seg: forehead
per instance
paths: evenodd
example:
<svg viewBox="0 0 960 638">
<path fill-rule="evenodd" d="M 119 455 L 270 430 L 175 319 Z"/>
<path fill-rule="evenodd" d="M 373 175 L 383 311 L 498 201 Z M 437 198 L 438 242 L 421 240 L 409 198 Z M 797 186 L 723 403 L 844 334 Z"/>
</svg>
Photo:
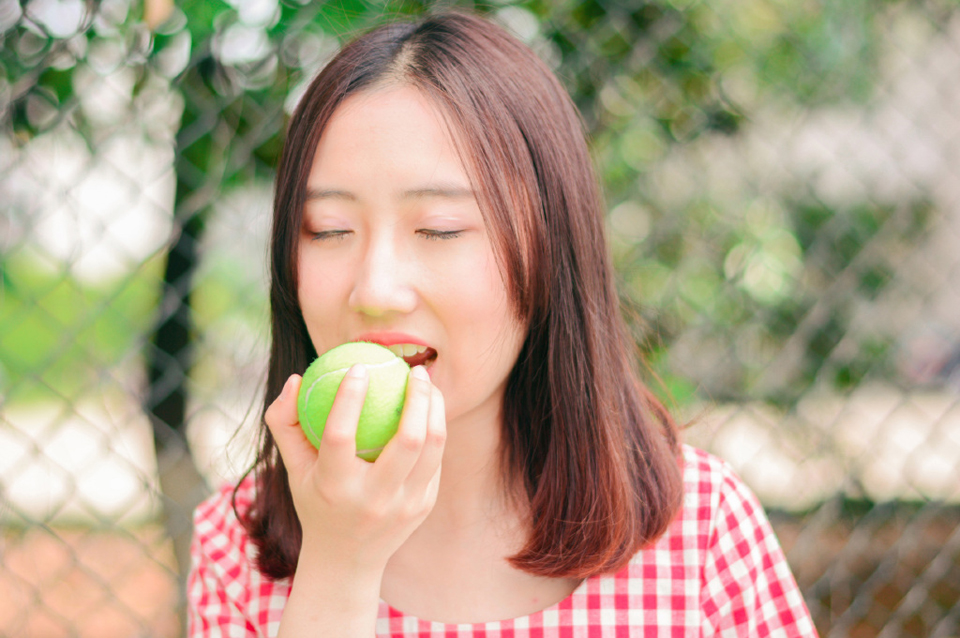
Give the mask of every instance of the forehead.
<svg viewBox="0 0 960 638">
<path fill-rule="evenodd" d="M 460 151 L 461 147 L 447 117 L 436 101 L 416 88 L 408 85 L 392 84 L 367 90 L 350 95 L 339 105 L 325 125 L 314 153 L 311 179 L 322 177 L 334 177 L 358 168 L 358 164 L 377 162 L 382 166 L 389 164 L 394 171 L 412 173 L 430 171 L 438 173 L 438 177 L 470 179 Z"/>
</svg>

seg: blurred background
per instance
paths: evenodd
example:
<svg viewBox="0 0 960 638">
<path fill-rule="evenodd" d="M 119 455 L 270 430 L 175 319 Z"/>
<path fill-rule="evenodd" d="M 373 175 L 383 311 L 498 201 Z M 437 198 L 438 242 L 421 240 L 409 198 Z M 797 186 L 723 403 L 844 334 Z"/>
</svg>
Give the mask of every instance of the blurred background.
<svg viewBox="0 0 960 638">
<path fill-rule="evenodd" d="M 625 0 L 480 2 L 222 0 L 0 0 L 0 637 L 180 636 L 191 510 L 211 489 L 238 476 L 249 465 L 263 386 L 268 332 L 264 264 L 273 172 L 285 123 L 306 83 L 350 34 L 385 19 L 450 6 L 473 7 L 507 25 L 553 66 L 581 108 L 608 197 L 610 238 L 625 312 L 644 351 L 652 385 L 688 426 L 684 438 L 727 459 L 765 503 L 822 636 L 960 636 L 960 3 L 955 0 Z"/>
</svg>

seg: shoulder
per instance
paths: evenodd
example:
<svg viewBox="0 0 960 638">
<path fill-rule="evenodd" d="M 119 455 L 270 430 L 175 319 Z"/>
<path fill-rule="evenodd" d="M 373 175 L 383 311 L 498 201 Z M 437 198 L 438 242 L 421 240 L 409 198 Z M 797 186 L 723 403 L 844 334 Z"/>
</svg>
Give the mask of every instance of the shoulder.
<svg viewBox="0 0 960 638">
<path fill-rule="evenodd" d="M 712 520 L 722 511 L 731 510 L 746 517 L 762 515 L 762 508 L 752 490 L 744 483 L 727 462 L 707 452 L 688 445 L 682 445 L 684 498 L 680 517 L 693 517 L 699 520 Z"/>
<path fill-rule="evenodd" d="M 683 529 L 697 529 L 697 556 L 701 590 L 701 607 L 708 624 L 726 630 L 735 628 L 751 635 L 815 636 L 816 632 L 803 599 L 775 533 L 761 504 L 753 492 L 737 475 L 729 464 L 705 452 L 684 446 L 685 499 L 679 527 L 671 529 L 674 534 Z"/>
<path fill-rule="evenodd" d="M 647 562 L 663 551 L 671 555 L 671 560 L 676 560 L 678 550 L 683 550 L 682 558 L 692 566 L 705 562 L 709 547 L 716 542 L 720 530 L 739 523 L 738 518 L 760 517 L 765 518 L 762 508 L 751 491 L 742 481 L 728 463 L 705 451 L 683 444 L 681 448 L 683 495 L 681 506 L 665 533 L 652 544 L 633 558 L 635 564 Z"/>
<path fill-rule="evenodd" d="M 614 591 L 626 593 L 622 596 L 614 596 L 610 604 L 627 609 L 630 625 L 654 631 L 668 626 L 684 635 L 775 636 L 786 638 L 815 637 L 816 633 L 802 597 L 760 503 L 728 463 L 704 451 L 685 445 L 681 449 L 684 495 L 681 507 L 668 529 L 659 539 L 639 551 L 625 568 L 618 573 L 589 579 L 583 589 L 583 606 L 590 609 L 592 592 Z"/>
<path fill-rule="evenodd" d="M 683 465 L 683 476 L 686 489 L 694 486 L 701 490 L 704 486 L 709 486 L 712 490 L 730 482 L 740 482 L 731 466 L 725 461 L 710 453 L 687 444 L 681 444 L 681 450 Z"/>
<path fill-rule="evenodd" d="M 254 480 L 248 476 L 237 485 L 225 484 L 197 506 L 193 516 L 193 561 L 195 567 L 199 565 L 212 572 L 223 584 L 236 583 L 248 580 L 255 561 L 255 549 L 241 521 L 241 517 L 249 511 L 254 495 Z"/>
<path fill-rule="evenodd" d="M 754 493 L 742 480 L 728 463 L 704 451 L 685 445 L 683 449 L 685 463 L 684 474 L 685 495 L 683 509 L 686 516 L 694 515 L 701 520 L 706 519 L 710 521 L 710 541 L 716 542 L 720 534 L 735 533 L 760 541 L 773 533 L 763 507 Z"/>
<path fill-rule="evenodd" d="M 224 485 L 200 504 L 194 511 L 194 530 L 191 552 L 192 566 L 187 582 L 187 617 L 190 636 L 251 635 L 275 635 L 290 586 L 289 581 L 271 581 L 260 573 L 256 565 L 257 550 L 241 521 L 251 509 L 255 491 L 255 480 L 248 476 L 237 485 Z"/>
<path fill-rule="evenodd" d="M 193 516 L 195 540 L 208 544 L 225 537 L 235 541 L 245 541 L 246 534 L 239 517 L 245 515 L 252 503 L 254 491 L 254 480 L 248 476 L 237 485 L 225 484 L 198 505 Z"/>
<path fill-rule="evenodd" d="M 772 551 L 778 543 L 762 506 L 753 492 L 740 478 L 728 463 L 708 452 L 683 444 L 681 451 L 683 483 L 683 500 L 680 508 L 666 532 L 647 550 L 658 551 L 674 551 L 683 549 L 687 559 L 702 563 L 708 560 L 708 553 L 719 544 L 724 546 L 732 540 L 749 539 L 751 544 L 759 544 Z M 646 553 L 641 551 L 637 559 L 643 561 Z"/>
</svg>

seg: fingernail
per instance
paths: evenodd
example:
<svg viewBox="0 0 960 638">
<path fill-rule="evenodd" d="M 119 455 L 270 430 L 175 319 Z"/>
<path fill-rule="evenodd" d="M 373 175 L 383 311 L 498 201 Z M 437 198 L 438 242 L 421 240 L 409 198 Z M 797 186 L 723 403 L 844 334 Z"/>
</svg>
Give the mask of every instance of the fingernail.
<svg viewBox="0 0 960 638">
<path fill-rule="evenodd" d="M 279 399 L 285 400 L 289 397 L 291 390 L 293 376 L 291 375 L 286 381 L 282 388 Z"/>
<path fill-rule="evenodd" d="M 367 370 L 366 365 L 358 363 L 352 366 L 348 371 L 346 375 L 348 377 L 359 379 L 366 378 L 368 374 Z"/>
<path fill-rule="evenodd" d="M 422 380 L 429 381 L 429 374 L 424 366 L 417 366 L 412 369 L 412 373 L 415 378 Z"/>
</svg>

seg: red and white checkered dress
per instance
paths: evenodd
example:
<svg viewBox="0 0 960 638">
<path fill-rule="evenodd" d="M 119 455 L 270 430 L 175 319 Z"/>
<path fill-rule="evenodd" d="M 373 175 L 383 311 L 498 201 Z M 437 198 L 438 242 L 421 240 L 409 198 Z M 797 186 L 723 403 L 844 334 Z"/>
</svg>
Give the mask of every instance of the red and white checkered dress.
<svg viewBox="0 0 960 638">
<path fill-rule="evenodd" d="M 655 545 L 642 551 L 619 573 L 587 578 L 568 598 L 542 611 L 516 619 L 478 624 L 450 625 L 418 619 L 380 602 L 376 636 L 432 638 L 581 637 L 691 637 L 695 636 L 808 637 L 817 635 L 802 597 L 772 529 L 757 499 L 723 461 L 685 445 L 684 502 L 676 519 Z M 225 487 L 197 508 L 192 552 L 193 565 L 188 584 L 188 634 L 192 637 L 231 637 L 276 636 L 291 586 L 289 580 L 272 582 L 257 571 L 254 559 L 256 550 L 236 518 L 231 505 L 231 487 Z M 248 478 L 237 493 L 237 508 L 242 512 L 250 506 L 253 484 Z"/>
</svg>

